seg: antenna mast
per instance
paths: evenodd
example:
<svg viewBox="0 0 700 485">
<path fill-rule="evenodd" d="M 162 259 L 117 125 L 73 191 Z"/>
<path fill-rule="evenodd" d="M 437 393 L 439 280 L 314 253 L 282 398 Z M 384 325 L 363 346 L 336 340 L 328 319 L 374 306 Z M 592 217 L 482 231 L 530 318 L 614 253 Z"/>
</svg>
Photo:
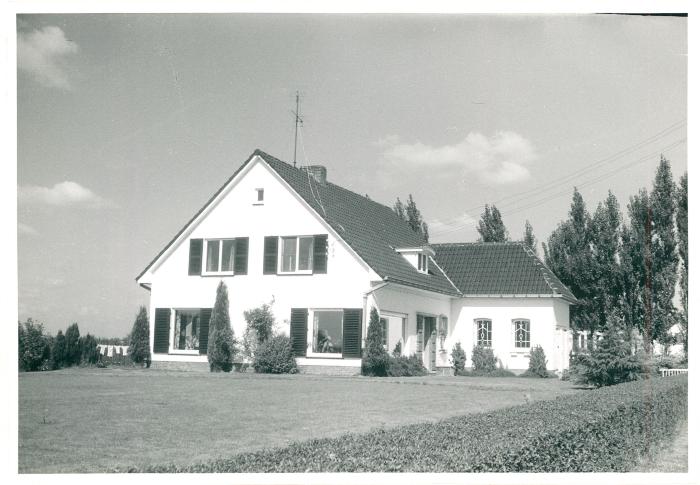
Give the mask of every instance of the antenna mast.
<svg viewBox="0 0 700 485">
<path fill-rule="evenodd" d="M 295 130 L 294 149 L 293 166 L 296 167 L 297 145 L 298 129 L 299 125 L 303 125 L 303 120 L 299 113 L 299 93 L 297 90 L 296 95 L 296 111 L 291 112 L 295 117 Z"/>
</svg>

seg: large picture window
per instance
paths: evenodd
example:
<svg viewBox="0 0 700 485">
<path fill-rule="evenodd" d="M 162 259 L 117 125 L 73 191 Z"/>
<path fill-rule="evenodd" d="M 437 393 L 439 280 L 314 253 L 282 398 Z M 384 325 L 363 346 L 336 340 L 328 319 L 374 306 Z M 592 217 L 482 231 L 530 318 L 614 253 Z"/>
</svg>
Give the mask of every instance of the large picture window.
<svg viewBox="0 0 700 485">
<path fill-rule="evenodd" d="M 476 340 L 477 346 L 492 347 L 492 321 L 489 319 L 476 319 L 475 322 L 477 335 L 476 336 Z"/>
<path fill-rule="evenodd" d="M 518 348 L 530 348 L 530 321 L 525 319 L 521 319 L 519 320 L 514 320 L 513 323 L 514 327 L 515 347 Z"/>
<path fill-rule="evenodd" d="M 313 310 L 312 340 L 312 353 L 323 354 L 342 354 L 343 330 L 343 310 Z"/>
<path fill-rule="evenodd" d="M 212 239 L 214 240 L 207 240 L 206 252 L 206 272 L 210 273 L 233 272 L 234 268 L 235 239 Z"/>
<path fill-rule="evenodd" d="M 200 311 L 198 310 L 175 310 L 175 317 L 173 339 L 173 344 L 172 346 L 174 350 L 199 350 Z"/>
<path fill-rule="evenodd" d="M 280 273 L 304 273 L 312 271 L 313 255 L 313 236 L 295 236 L 293 237 L 282 237 L 280 248 Z"/>
</svg>

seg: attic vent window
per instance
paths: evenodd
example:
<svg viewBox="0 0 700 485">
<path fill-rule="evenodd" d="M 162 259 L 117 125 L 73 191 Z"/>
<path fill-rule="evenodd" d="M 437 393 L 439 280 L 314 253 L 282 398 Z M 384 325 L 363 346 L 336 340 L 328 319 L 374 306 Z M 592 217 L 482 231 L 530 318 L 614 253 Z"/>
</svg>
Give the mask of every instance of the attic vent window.
<svg viewBox="0 0 700 485">
<path fill-rule="evenodd" d="M 256 199 L 255 204 L 257 205 L 261 205 L 264 201 L 264 188 L 256 188 Z"/>
</svg>

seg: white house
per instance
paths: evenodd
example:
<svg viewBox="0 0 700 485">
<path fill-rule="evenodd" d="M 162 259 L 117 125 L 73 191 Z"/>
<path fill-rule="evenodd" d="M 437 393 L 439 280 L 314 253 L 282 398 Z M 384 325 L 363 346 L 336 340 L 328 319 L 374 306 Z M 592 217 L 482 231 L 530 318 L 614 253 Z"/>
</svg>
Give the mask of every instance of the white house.
<svg viewBox="0 0 700 485">
<path fill-rule="evenodd" d="M 458 340 L 469 354 L 475 344 L 491 346 L 504 367 L 514 370 L 527 369 L 530 347 L 542 345 L 551 370 L 566 370 L 572 341 L 569 325 L 569 306 L 577 300 L 531 251 L 519 243 L 470 243 L 426 245 L 392 209 L 327 181 L 325 166 L 294 167 L 257 149 L 137 277 L 138 284 L 150 291 L 151 348 L 155 367 L 206 362 L 208 325 L 218 283 L 223 280 L 228 287 L 233 331 L 240 338 L 245 330 L 244 311 L 271 302 L 280 330 L 289 334 L 301 372 L 359 373 L 362 348 L 371 308 L 378 308 L 385 329 L 386 347 L 391 352 L 400 341 L 403 355 L 418 354 L 430 371 L 441 372 L 450 369 L 450 351 Z"/>
</svg>

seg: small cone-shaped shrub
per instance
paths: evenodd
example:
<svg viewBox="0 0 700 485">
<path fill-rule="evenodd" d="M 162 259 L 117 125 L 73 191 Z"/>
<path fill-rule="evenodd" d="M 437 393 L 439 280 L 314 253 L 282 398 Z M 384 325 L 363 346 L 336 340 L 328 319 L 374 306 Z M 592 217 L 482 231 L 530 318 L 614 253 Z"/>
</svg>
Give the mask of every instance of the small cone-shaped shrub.
<svg viewBox="0 0 700 485">
<path fill-rule="evenodd" d="M 370 318 L 365 347 L 362 360 L 362 374 L 372 376 L 386 376 L 390 361 L 390 356 L 383 346 L 382 332 L 380 319 L 377 310 L 373 307 L 370 313 Z"/>
<path fill-rule="evenodd" d="M 464 371 L 466 363 L 466 353 L 462 347 L 460 342 L 457 342 L 454 346 L 452 350 L 451 355 L 453 363 L 453 367 L 456 372 Z"/>
<path fill-rule="evenodd" d="M 491 372 L 495 370 L 497 366 L 497 361 L 492 349 L 484 346 L 474 346 L 472 353 L 472 370 L 480 372 Z"/>
<path fill-rule="evenodd" d="M 223 280 L 218 285 L 215 304 L 211 316 L 209 327 L 209 336 L 207 354 L 211 372 L 230 372 L 233 367 L 234 359 L 236 350 L 234 337 L 230 322 L 229 311 L 229 302 L 227 288 Z"/>
<path fill-rule="evenodd" d="M 128 352 L 131 359 L 134 363 L 140 364 L 145 362 L 148 363 L 151 357 L 149 339 L 150 339 L 149 320 L 147 311 L 145 306 L 141 306 L 135 320 L 129 337 L 128 348 Z"/>
<path fill-rule="evenodd" d="M 526 374 L 530 376 L 535 376 L 545 378 L 550 376 L 547 370 L 547 360 L 543 349 L 539 344 L 530 350 L 530 356 L 528 369 Z"/>
</svg>

